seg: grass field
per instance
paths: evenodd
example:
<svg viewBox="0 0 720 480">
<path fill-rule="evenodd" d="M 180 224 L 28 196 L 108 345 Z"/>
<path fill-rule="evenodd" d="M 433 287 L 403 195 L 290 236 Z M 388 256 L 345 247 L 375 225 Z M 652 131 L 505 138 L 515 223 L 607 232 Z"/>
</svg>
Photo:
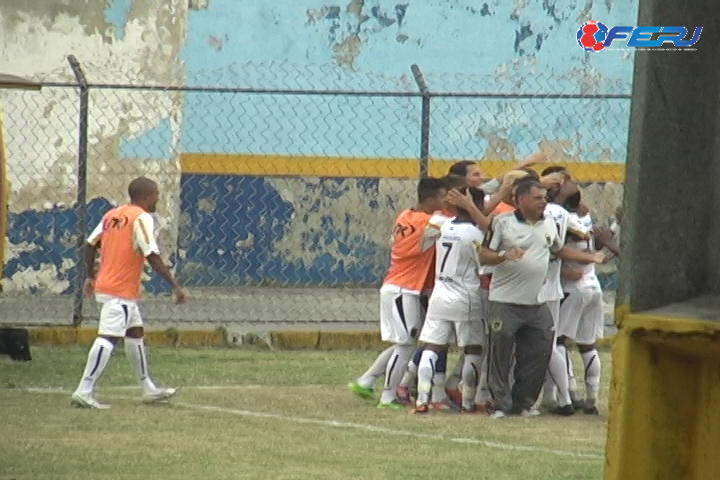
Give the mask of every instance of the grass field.
<svg viewBox="0 0 720 480">
<path fill-rule="evenodd" d="M 442 478 L 547 480 L 603 478 L 606 406 L 603 400 L 600 418 L 579 414 L 570 418 L 551 417 L 495 419 L 442 412 L 419 418 L 404 411 L 378 410 L 350 394 L 345 385 L 365 369 L 374 358 L 373 352 L 275 352 L 252 350 L 150 348 L 150 363 L 153 376 L 163 385 L 184 387 L 171 404 L 148 406 L 139 401 L 139 392 L 122 348 L 116 352 L 98 390 L 98 399 L 113 405 L 109 411 L 87 410 L 70 407 L 69 395 L 79 379 L 87 351 L 86 347 L 35 347 L 31 364 L 19 364 L 0 357 L 0 409 L 2 416 L 0 443 L 0 479 L 296 479 L 393 478 L 438 479 Z M 610 357 L 605 353 L 602 398 L 607 396 Z"/>
</svg>

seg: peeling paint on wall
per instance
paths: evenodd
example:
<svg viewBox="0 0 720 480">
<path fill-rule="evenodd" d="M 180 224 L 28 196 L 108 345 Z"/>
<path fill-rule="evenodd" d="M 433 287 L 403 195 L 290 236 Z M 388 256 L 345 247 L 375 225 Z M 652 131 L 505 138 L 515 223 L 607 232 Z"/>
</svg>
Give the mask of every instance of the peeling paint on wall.
<svg viewBox="0 0 720 480">
<path fill-rule="evenodd" d="M 180 0 L 159 3 L 127 0 L 115 0 L 90 6 L 17 4 L 7 0 L 0 2 L 0 44 L 12 47 L 0 50 L 0 63 L 6 71 L 40 80 L 75 82 L 65 57 L 71 53 L 78 57 L 90 82 L 139 84 L 148 83 L 178 84 L 183 83 L 179 60 L 186 29 L 186 1 Z M 78 92 L 71 88 L 46 88 L 39 92 L 0 91 L 5 114 L 5 129 L 10 187 L 10 259 L 5 266 L 3 284 L 6 291 L 26 289 L 55 292 L 68 290 L 75 265 L 75 240 L 68 233 L 76 230 L 76 213 L 72 207 L 76 199 L 79 101 Z M 177 237 L 176 216 L 179 181 L 178 153 L 182 118 L 182 97 L 176 93 L 94 90 L 90 93 L 88 164 L 88 199 L 104 197 L 106 207 L 127 201 L 127 183 L 136 176 L 145 175 L 155 178 L 165 194 L 159 208 L 163 217 L 160 241 L 165 252 L 173 252 Z M 98 213 L 90 216 L 93 223 L 99 220 Z"/>
<path fill-rule="evenodd" d="M 178 273 L 183 282 L 191 286 L 345 286 L 378 285 L 384 276 L 389 262 L 389 239 L 394 219 L 399 211 L 414 206 L 416 181 L 408 180 L 370 178 L 274 177 L 268 178 L 248 176 L 196 175 L 183 175 L 182 190 L 182 209 L 184 218 L 181 228 Z M 582 187 L 584 198 L 595 218 L 607 225 L 622 197 L 622 188 L 617 185 L 591 185 Z M 601 272 L 601 283 L 612 286 L 616 273 L 614 265 L 607 265 Z"/>
<path fill-rule="evenodd" d="M 401 30 L 410 4 L 406 3 L 399 3 L 394 5 L 390 11 L 377 4 L 370 6 L 363 0 L 351 0 L 343 9 L 340 5 L 324 5 L 318 9 L 308 9 L 306 13 L 307 19 L 305 26 L 328 25 L 328 41 L 332 48 L 334 60 L 338 66 L 352 70 L 356 70 L 355 61 L 361 53 L 362 46 L 368 35 L 373 35 L 395 25 L 395 36 L 397 43 L 405 43 L 410 37 Z"/>
<path fill-rule="evenodd" d="M 395 207 L 408 208 L 414 205 L 413 191 L 414 181 L 387 179 L 306 179 L 272 178 L 267 181 L 287 201 L 295 207 L 295 213 L 291 218 L 285 236 L 274 243 L 273 248 L 276 253 L 283 256 L 289 261 L 310 265 L 319 252 L 329 255 L 349 268 L 359 268 L 367 263 L 367 252 L 387 243 L 388 235 L 397 212 Z"/>
<path fill-rule="evenodd" d="M 182 227 L 180 253 L 179 274 L 188 285 L 263 285 L 286 286 L 311 285 L 335 286 L 342 285 L 373 285 L 384 275 L 388 259 L 389 233 L 398 209 L 412 207 L 415 181 L 389 179 L 295 178 L 272 178 L 208 175 L 184 175 L 183 180 L 183 211 L 187 218 Z"/>
</svg>

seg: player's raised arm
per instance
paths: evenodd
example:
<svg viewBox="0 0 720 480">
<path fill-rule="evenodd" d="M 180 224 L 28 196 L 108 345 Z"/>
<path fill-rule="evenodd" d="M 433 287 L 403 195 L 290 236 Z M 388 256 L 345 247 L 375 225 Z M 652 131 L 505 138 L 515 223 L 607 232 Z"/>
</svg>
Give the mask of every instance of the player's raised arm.
<svg viewBox="0 0 720 480">
<path fill-rule="evenodd" d="M 615 256 L 620 257 L 621 253 L 620 249 L 616 241 L 614 240 L 612 231 L 606 227 L 599 227 L 594 230 L 594 239 L 596 243 L 600 249 L 605 248 L 612 252 Z"/>
<path fill-rule="evenodd" d="M 468 212 L 478 227 L 483 231 L 487 231 L 490 225 L 491 218 L 484 214 L 481 210 L 474 202 L 469 192 L 465 194 L 460 193 L 458 190 L 453 190 L 448 192 L 447 201 L 451 204 Z"/>
</svg>

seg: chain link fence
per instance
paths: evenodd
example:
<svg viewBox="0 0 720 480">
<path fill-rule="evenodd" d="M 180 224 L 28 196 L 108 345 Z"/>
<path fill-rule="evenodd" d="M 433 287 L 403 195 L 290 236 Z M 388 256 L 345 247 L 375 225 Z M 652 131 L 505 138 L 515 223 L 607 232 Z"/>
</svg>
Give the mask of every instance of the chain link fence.
<svg viewBox="0 0 720 480">
<path fill-rule="evenodd" d="M 162 192 L 155 220 L 161 252 L 194 298 L 187 305 L 174 306 L 160 278 L 147 272 L 143 313 L 149 327 L 233 328 L 239 330 L 310 327 L 329 329 L 375 328 L 377 324 L 377 291 L 388 264 L 390 231 L 396 212 L 413 204 L 417 179 L 421 174 L 443 175 L 454 161 L 476 158 L 487 172 L 495 176 L 511 168 L 516 159 L 541 147 L 556 162 L 565 162 L 582 182 L 586 201 L 600 224 L 612 224 L 621 199 L 630 100 L 628 95 L 569 94 L 538 87 L 535 94 L 509 92 L 472 93 L 454 76 L 456 93 L 435 92 L 416 66 L 410 75 L 393 84 L 394 91 L 361 89 L 349 81 L 350 89 L 309 90 L 303 83 L 303 72 L 275 72 L 271 88 L 260 88 L 261 79 L 248 75 L 248 88 L 189 86 L 138 86 L 87 83 L 80 65 L 73 64 L 76 82 L 45 83 L 40 92 L 0 90 L 0 102 L 5 164 L 3 174 L 9 182 L 8 216 L 0 300 L 0 323 L 23 325 L 88 325 L 97 319 L 97 305 L 79 293 L 85 273 L 78 253 L 84 238 L 108 209 L 126 201 L 127 183 L 141 174 L 157 180 Z M 606 265 L 602 273 L 610 307 L 616 286 L 615 265 Z M 326 72 L 329 84 L 345 83 Z M 292 88 L 274 88 L 283 81 Z"/>
</svg>

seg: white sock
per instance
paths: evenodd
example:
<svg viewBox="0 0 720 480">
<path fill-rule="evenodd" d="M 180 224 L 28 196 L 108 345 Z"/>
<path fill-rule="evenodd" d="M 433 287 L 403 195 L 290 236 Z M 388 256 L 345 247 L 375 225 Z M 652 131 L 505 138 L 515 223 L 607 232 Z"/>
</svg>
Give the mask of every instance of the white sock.
<svg viewBox="0 0 720 480">
<path fill-rule="evenodd" d="M 545 405 L 549 405 L 557 403 L 557 390 L 555 384 L 551 375 L 550 375 L 549 368 L 547 372 L 546 371 L 545 381 L 543 385 L 542 402 Z"/>
<path fill-rule="evenodd" d="M 357 383 L 366 388 L 374 388 L 377 379 L 385 374 L 388 362 L 396 346 L 391 346 L 383 351 L 376 359 L 370 367 L 362 376 L 357 379 Z"/>
<path fill-rule="evenodd" d="M 380 403 L 389 403 L 396 399 L 396 392 L 397 388 L 400 383 L 407 366 L 414 352 L 415 347 L 412 345 L 396 345 L 393 350 L 387 363 L 384 386 L 380 401 Z"/>
<path fill-rule="evenodd" d="M 418 382 L 417 405 L 428 404 L 430 403 L 430 398 L 435 371 L 435 367 L 438 357 L 437 353 L 431 350 L 424 350 L 421 357 L 420 363 L 418 366 Z"/>
<path fill-rule="evenodd" d="M 488 361 L 487 349 L 481 357 L 481 366 L 479 382 L 476 403 L 492 402 L 492 397 L 488 383 Z"/>
<path fill-rule="evenodd" d="M 139 382 L 145 392 L 148 393 L 158 389 L 150 378 L 143 338 L 135 338 L 127 337 L 124 339 L 126 355 L 130 362 L 133 366 Z"/>
<path fill-rule="evenodd" d="M 556 387 L 558 396 L 557 400 L 560 407 L 571 404 L 571 400 L 569 392 L 569 380 L 567 370 L 567 362 L 566 357 L 567 353 L 565 347 L 561 345 L 556 345 L 553 349 L 548 368 L 549 372 Z"/>
<path fill-rule="evenodd" d="M 579 399 L 577 392 L 578 388 L 575 373 L 574 367 L 572 359 L 572 353 L 566 350 L 566 361 L 567 369 L 569 380 L 569 386 L 571 399 L 575 402 Z"/>
<path fill-rule="evenodd" d="M 89 395 L 93 394 L 95 384 L 102 374 L 107 366 L 115 346 L 110 341 L 104 338 L 96 338 L 89 351 L 86 365 L 80 382 L 76 391 L 78 393 Z"/>
<path fill-rule="evenodd" d="M 417 379 L 417 375 L 418 367 L 411 361 L 408 365 L 404 373 L 399 385 L 404 386 L 409 388 L 415 386 Z"/>
<path fill-rule="evenodd" d="M 465 355 L 464 353 L 461 353 L 455 366 L 451 374 L 447 379 L 445 383 L 445 386 L 447 389 L 454 390 L 458 389 L 460 383 L 463 377 L 462 376 L 464 371 Z"/>
<path fill-rule="evenodd" d="M 442 402 L 447 400 L 446 383 L 446 373 L 441 373 L 435 372 L 432 379 L 432 402 Z"/>
<path fill-rule="evenodd" d="M 480 378 L 482 356 L 478 354 L 466 354 L 464 359 L 464 363 L 462 373 L 463 386 L 462 389 L 462 406 L 466 409 L 473 409 L 475 404 L 475 398 Z"/>
<path fill-rule="evenodd" d="M 600 385 L 601 375 L 601 365 L 599 356 L 597 350 L 592 350 L 581 354 L 585 368 L 586 400 L 587 398 L 588 403 L 593 405 L 597 399 Z"/>
</svg>

